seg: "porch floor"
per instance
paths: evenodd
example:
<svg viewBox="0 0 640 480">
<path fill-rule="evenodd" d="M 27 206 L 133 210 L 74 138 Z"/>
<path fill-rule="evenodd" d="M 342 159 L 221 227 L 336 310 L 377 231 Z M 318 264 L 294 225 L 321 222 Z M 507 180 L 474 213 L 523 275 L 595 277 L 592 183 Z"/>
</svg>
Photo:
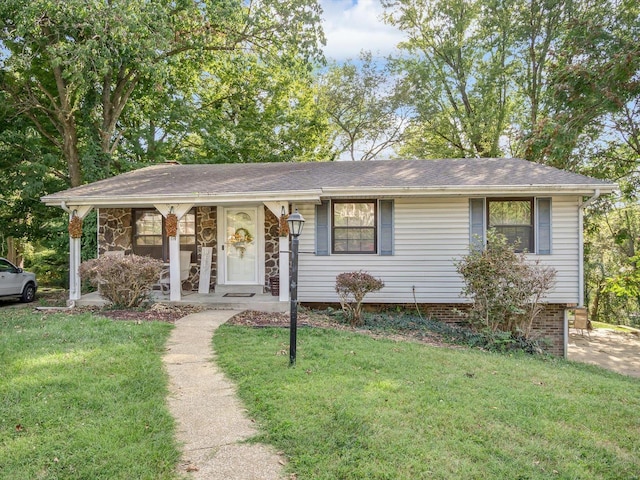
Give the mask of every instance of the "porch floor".
<svg viewBox="0 0 640 480">
<path fill-rule="evenodd" d="M 164 295 L 158 291 L 152 291 L 152 300 L 158 303 L 190 305 L 205 306 L 213 310 L 254 310 L 266 312 L 288 312 L 290 307 L 290 302 L 280 302 L 279 297 L 268 294 L 256 294 L 252 297 L 226 297 L 219 293 L 200 294 L 196 292 L 188 292 L 182 295 L 181 301 L 177 302 L 170 302 L 168 293 Z M 108 304 L 108 301 L 104 299 L 96 292 L 82 295 L 81 299 L 76 301 L 76 306 L 104 306 Z"/>
</svg>

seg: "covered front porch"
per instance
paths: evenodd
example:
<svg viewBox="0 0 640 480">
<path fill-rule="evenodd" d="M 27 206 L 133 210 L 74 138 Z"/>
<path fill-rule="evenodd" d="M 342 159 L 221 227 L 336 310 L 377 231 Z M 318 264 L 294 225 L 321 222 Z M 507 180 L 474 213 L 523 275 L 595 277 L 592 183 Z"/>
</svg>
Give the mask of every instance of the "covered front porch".
<svg viewBox="0 0 640 480">
<path fill-rule="evenodd" d="M 227 306 L 241 303 L 260 304 L 268 311 L 286 311 L 289 299 L 289 234 L 278 229 L 292 206 L 287 202 L 262 202 L 242 205 L 199 205 L 179 203 L 150 205 L 145 208 L 138 207 L 87 206 L 83 208 L 65 205 L 70 214 L 70 225 L 85 217 L 92 208 L 98 208 L 98 255 L 148 255 L 165 260 L 165 268 L 157 286 L 162 288 L 162 292 L 154 292 L 157 301 L 196 303 Z M 80 260 L 80 239 L 70 230 L 70 291 L 69 304 L 79 305 L 100 303 L 98 298 L 83 296 L 78 271 Z M 169 233 L 166 226 L 171 215 L 180 226 Z M 284 286 L 275 292 L 276 297 L 265 293 L 274 287 L 274 283 Z M 283 305 L 277 308 L 272 305 L 279 302 Z"/>
<path fill-rule="evenodd" d="M 239 292 L 248 287 L 257 296 L 273 288 L 274 280 L 280 285 L 278 297 L 269 300 L 283 303 L 282 309 L 289 303 L 290 250 L 286 216 L 300 206 L 321 204 L 322 191 L 315 180 L 309 181 L 306 170 L 297 177 L 291 177 L 293 165 L 231 164 L 186 166 L 171 163 L 163 165 L 155 165 L 43 197 L 42 201 L 48 205 L 60 207 L 68 213 L 70 243 L 69 304 L 73 305 L 82 300 L 81 282 L 78 271 L 81 261 L 82 221 L 91 210 L 98 212 L 97 255 L 142 255 L 161 260 L 166 268 L 158 280 L 170 302 L 181 302 L 186 295 L 191 302 L 202 295 L 210 296 L 212 303 L 228 302 L 229 298 L 222 295 L 232 288 Z"/>
</svg>

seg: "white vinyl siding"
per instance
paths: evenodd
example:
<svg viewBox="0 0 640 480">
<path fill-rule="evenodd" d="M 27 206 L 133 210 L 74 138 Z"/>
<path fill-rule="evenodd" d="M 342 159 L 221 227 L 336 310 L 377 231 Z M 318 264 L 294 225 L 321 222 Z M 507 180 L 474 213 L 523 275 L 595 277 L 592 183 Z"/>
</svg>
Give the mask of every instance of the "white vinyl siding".
<svg viewBox="0 0 640 480">
<path fill-rule="evenodd" d="M 470 226 L 469 198 L 399 198 L 394 200 L 394 251 L 392 256 L 347 254 L 321 256 L 315 254 L 315 205 L 296 205 L 307 222 L 300 238 L 299 285 L 298 295 L 301 302 L 338 302 L 335 290 L 335 278 L 339 273 L 363 270 L 384 281 L 385 287 L 379 292 L 367 296 L 365 301 L 373 303 L 414 303 L 412 287 L 415 287 L 417 301 L 421 303 L 456 303 L 466 301 L 460 295 L 462 281 L 455 268 L 454 261 L 469 253 Z M 576 197 L 554 197 L 552 201 L 552 254 L 539 256 L 544 263 L 551 265 L 558 271 L 556 286 L 546 301 L 562 303 L 574 303 L 578 301 L 578 210 Z"/>
<path fill-rule="evenodd" d="M 552 234 L 551 255 L 531 255 L 532 258 L 539 258 L 543 264 L 551 266 L 556 269 L 557 273 L 555 287 L 546 300 L 548 302 L 565 303 L 578 303 L 581 296 L 579 292 L 579 239 L 578 230 L 579 226 L 578 215 L 578 197 L 553 197 L 551 203 L 552 211 L 551 222 Z"/>
</svg>

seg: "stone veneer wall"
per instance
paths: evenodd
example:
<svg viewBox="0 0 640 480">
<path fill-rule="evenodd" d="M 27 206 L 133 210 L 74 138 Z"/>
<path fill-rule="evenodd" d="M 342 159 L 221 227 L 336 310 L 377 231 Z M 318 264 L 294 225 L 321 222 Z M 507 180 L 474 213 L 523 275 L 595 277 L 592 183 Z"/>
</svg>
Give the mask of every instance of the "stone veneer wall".
<svg viewBox="0 0 640 480">
<path fill-rule="evenodd" d="M 100 212 L 98 226 L 98 249 L 100 255 L 106 251 L 124 250 L 126 255 L 132 253 L 132 236 L 133 230 L 131 209 L 109 208 L 102 208 Z M 196 234 L 197 252 L 195 264 L 192 264 L 189 279 L 183 283 L 183 290 L 187 291 L 198 290 L 201 259 L 201 247 L 206 246 L 213 247 L 210 287 L 212 291 L 215 287 L 217 270 L 217 256 L 216 252 L 217 242 L 217 214 L 216 207 L 205 206 L 196 208 Z"/>
<path fill-rule="evenodd" d="M 265 285 L 269 287 L 271 277 L 279 278 L 279 219 L 265 206 L 265 223 L 264 227 L 265 239 Z"/>
<path fill-rule="evenodd" d="M 183 283 L 184 290 L 198 290 L 200 274 L 201 258 L 202 247 L 213 247 L 210 280 L 209 284 L 211 293 L 215 289 L 217 274 L 217 210 L 215 206 L 203 206 L 196 209 L 196 225 L 197 231 L 196 235 L 197 253 L 196 264 L 192 266 L 189 280 Z"/>
<path fill-rule="evenodd" d="M 98 229 L 98 249 L 99 255 L 107 251 L 117 251 L 124 250 L 126 255 L 132 253 L 132 220 L 131 209 L 111 208 L 102 208 L 99 210 Z"/>
</svg>

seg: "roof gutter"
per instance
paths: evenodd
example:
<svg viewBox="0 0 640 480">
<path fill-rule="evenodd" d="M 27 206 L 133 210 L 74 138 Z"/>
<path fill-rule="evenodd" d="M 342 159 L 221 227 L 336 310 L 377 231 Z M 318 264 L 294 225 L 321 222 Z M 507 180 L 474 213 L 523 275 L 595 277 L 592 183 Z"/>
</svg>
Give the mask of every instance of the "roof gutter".
<svg viewBox="0 0 640 480">
<path fill-rule="evenodd" d="M 513 196 L 540 195 L 554 196 L 559 195 L 570 195 L 585 196 L 590 195 L 593 191 L 607 193 L 611 193 L 616 189 L 617 185 L 595 185 L 512 185 L 470 186 L 466 187 L 452 186 L 426 187 L 371 187 L 365 188 L 355 187 L 341 188 L 327 187 L 322 188 L 323 196 L 331 197 L 359 197 L 366 196 L 370 197 L 389 196 L 399 197 L 468 196 L 509 195 Z"/>
<path fill-rule="evenodd" d="M 233 205 L 264 202 L 269 201 L 286 201 L 320 203 L 320 190 L 316 191 L 268 192 L 235 193 L 219 195 L 208 195 L 195 193 L 191 195 L 182 195 L 118 196 L 80 196 L 76 197 L 57 195 L 44 196 L 40 200 L 48 206 L 58 206 L 69 212 L 69 205 L 88 205 L 96 207 L 129 207 L 139 205 L 150 205 L 158 203 L 163 203 L 205 205 Z"/>
</svg>

